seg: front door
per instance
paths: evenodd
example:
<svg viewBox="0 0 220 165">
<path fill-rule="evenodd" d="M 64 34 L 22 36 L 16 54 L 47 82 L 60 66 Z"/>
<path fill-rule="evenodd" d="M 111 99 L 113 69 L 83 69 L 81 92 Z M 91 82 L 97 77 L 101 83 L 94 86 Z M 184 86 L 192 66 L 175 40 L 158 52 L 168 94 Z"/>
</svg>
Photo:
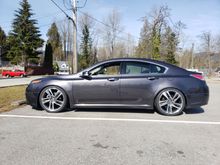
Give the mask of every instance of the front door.
<svg viewBox="0 0 220 165">
<path fill-rule="evenodd" d="M 91 106 L 95 105 L 114 104 L 119 104 L 120 102 L 120 77 L 121 63 L 119 62 L 114 62 L 110 63 L 102 64 L 88 71 L 90 75 L 88 78 L 82 78 L 81 80 L 73 82 L 73 92 L 74 96 L 75 104 L 80 105 L 91 105 Z"/>
</svg>

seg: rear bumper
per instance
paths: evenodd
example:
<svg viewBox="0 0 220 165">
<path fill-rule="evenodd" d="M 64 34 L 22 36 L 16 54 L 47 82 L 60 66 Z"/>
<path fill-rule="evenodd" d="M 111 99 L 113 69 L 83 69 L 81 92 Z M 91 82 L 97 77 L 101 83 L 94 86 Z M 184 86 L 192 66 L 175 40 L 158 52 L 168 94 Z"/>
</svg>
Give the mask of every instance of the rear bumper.
<svg viewBox="0 0 220 165">
<path fill-rule="evenodd" d="M 197 94 L 191 94 L 187 96 L 188 98 L 187 104 L 187 108 L 191 108 L 198 107 L 205 105 L 207 105 L 209 100 L 209 93 L 201 93 Z"/>
</svg>

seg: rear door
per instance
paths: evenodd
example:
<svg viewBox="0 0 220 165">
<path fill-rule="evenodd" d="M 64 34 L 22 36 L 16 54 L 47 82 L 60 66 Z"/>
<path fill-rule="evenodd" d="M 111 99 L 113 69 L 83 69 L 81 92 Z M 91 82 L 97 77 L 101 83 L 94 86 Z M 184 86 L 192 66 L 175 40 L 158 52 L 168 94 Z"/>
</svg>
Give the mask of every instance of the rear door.
<svg viewBox="0 0 220 165">
<path fill-rule="evenodd" d="M 125 61 L 127 62 L 123 62 L 123 72 L 121 78 L 121 88 L 120 92 L 121 96 L 121 103 L 124 104 L 136 105 L 140 105 L 148 107 L 152 104 L 152 97 L 154 96 L 154 92 L 156 91 L 159 80 L 161 75 L 165 70 L 163 67 L 149 63 L 145 62 L 135 61 Z"/>
</svg>

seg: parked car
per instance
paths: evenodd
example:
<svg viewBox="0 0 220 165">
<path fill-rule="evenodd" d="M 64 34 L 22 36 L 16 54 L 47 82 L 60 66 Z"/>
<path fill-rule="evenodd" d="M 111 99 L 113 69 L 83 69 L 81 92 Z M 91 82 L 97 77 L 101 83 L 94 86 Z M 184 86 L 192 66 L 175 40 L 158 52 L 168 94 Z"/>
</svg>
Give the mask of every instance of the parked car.
<svg viewBox="0 0 220 165">
<path fill-rule="evenodd" d="M 2 72 L 2 76 L 9 77 L 7 78 L 12 77 L 25 77 L 27 75 L 25 71 L 19 70 L 5 70 Z"/>
<path fill-rule="evenodd" d="M 114 59 L 101 62 L 74 75 L 58 76 L 51 76 L 34 80 L 27 86 L 26 93 L 27 102 L 35 108 L 42 108 L 48 112 L 59 112 L 66 108 L 91 108 L 89 107 L 98 108 L 110 107 L 113 108 L 127 108 L 156 109 L 160 114 L 172 116 L 181 114 L 185 108 L 190 108 L 205 105 L 208 103 L 209 95 L 209 89 L 203 77 L 200 73 L 192 72 L 164 62 L 149 59 L 127 58 L 122 58 L 118 59 Z"/>
</svg>

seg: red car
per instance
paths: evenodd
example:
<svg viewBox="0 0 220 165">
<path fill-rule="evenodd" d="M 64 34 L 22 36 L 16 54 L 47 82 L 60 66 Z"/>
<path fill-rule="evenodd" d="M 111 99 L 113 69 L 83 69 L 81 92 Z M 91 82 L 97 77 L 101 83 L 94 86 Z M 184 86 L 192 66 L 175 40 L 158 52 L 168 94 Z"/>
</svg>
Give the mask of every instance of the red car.
<svg viewBox="0 0 220 165">
<path fill-rule="evenodd" d="M 25 77 L 26 76 L 26 72 L 25 72 L 21 70 L 6 70 L 2 72 L 2 76 L 9 77 Z"/>
</svg>

